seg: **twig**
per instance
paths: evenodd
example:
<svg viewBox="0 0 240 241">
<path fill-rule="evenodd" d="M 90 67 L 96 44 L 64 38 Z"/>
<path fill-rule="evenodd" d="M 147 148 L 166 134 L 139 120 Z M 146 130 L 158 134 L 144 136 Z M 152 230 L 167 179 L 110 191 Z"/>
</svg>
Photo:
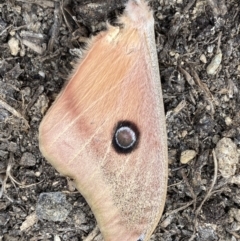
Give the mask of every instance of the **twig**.
<svg viewBox="0 0 240 241">
<path fill-rule="evenodd" d="M 220 32 L 218 36 L 218 41 L 216 53 L 222 52 L 221 51 L 220 46 L 221 44 L 222 32 Z"/>
<path fill-rule="evenodd" d="M 206 97 L 206 99 L 208 102 L 211 108 L 212 112 L 213 115 L 215 112 L 214 106 L 213 102 L 214 98 L 206 84 L 201 81 L 197 73 L 192 66 L 190 66 L 191 72 L 192 75 L 195 82 L 200 88 Z"/>
<path fill-rule="evenodd" d="M 191 201 L 187 203 L 183 206 L 171 211 L 166 213 L 165 216 L 169 216 L 173 214 L 177 213 L 185 209 L 194 203 L 194 200 Z"/>
<path fill-rule="evenodd" d="M 195 194 L 187 179 L 186 175 L 183 169 L 180 171 L 185 183 L 187 186 L 190 192 L 194 202 L 194 211 L 196 208 L 196 199 L 197 199 Z"/>
<path fill-rule="evenodd" d="M 195 4 L 196 0 L 191 0 L 193 1 L 189 1 L 189 3 L 184 7 L 183 12 L 184 14 L 188 12 L 193 5 Z"/>
<path fill-rule="evenodd" d="M 218 165 L 216 155 L 214 150 L 213 148 L 212 154 L 213 152 L 214 169 L 214 174 L 212 183 L 206 195 L 205 196 L 205 197 L 197 209 L 195 213 L 194 226 L 194 231 L 190 239 L 188 240 L 191 241 L 195 238 L 196 231 L 197 221 L 197 219 L 199 214 L 201 210 L 203 205 L 206 201 L 212 194 L 212 191 L 217 179 L 218 167 Z"/>
<path fill-rule="evenodd" d="M 40 182 L 27 185 L 25 185 L 19 182 L 12 176 L 11 171 L 12 165 L 9 163 L 8 167 L 7 165 L 6 173 L 6 177 L 10 179 L 14 185 L 15 187 L 15 184 L 19 185 L 20 188 L 27 188 L 32 186 L 35 185 L 42 183 L 44 181 L 40 181 Z"/>
<path fill-rule="evenodd" d="M 6 190 L 6 185 L 8 178 L 10 179 L 15 188 L 16 188 L 16 186 L 15 184 L 19 185 L 20 188 L 27 188 L 32 186 L 35 185 L 42 183 L 44 181 L 40 181 L 40 182 L 27 185 L 25 185 L 19 182 L 12 176 L 11 172 L 12 164 L 13 155 L 14 154 L 10 153 L 10 159 L 5 172 L 4 178 L 1 178 L 0 176 L 0 182 L 2 186 L 0 190 L 0 198 L 2 197 Z M 12 202 L 13 202 L 13 200 L 5 194 L 8 199 Z"/>
<path fill-rule="evenodd" d="M 203 205 L 207 199 L 211 196 L 212 190 L 215 184 L 217 179 L 218 165 L 216 155 L 214 150 L 213 148 L 212 154 L 213 152 L 214 168 L 214 175 L 212 183 L 209 190 L 208 191 L 205 197 L 202 202 L 198 208 L 196 212 L 196 215 L 197 217 Z"/>
<path fill-rule="evenodd" d="M 96 236 L 100 233 L 98 226 L 96 226 L 92 231 L 84 240 L 85 241 L 93 241 Z"/>
<path fill-rule="evenodd" d="M 44 91 L 44 87 L 40 85 L 40 87 L 39 85 L 35 92 L 31 98 L 31 100 L 27 105 L 25 112 L 28 112 L 34 104 L 39 97 L 43 92 Z"/>
<path fill-rule="evenodd" d="M 200 88 L 207 97 L 208 98 L 211 100 L 214 99 L 213 96 L 205 83 L 204 83 L 200 80 L 199 76 L 192 66 L 190 66 L 191 71 L 193 78 L 195 82 Z"/>
<path fill-rule="evenodd" d="M 29 126 L 28 122 L 24 117 L 23 115 L 22 115 L 12 107 L 8 104 L 2 100 L 0 98 L 0 106 L 1 106 L 12 114 L 20 119 L 22 119 L 24 122 L 27 128 L 29 128 Z"/>
<path fill-rule="evenodd" d="M 182 73 L 189 84 L 190 86 L 194 86 L 195 84 L 191 75 L 179 65 L 178 64 L 178 68 L 181 73 Z"/>
<path fill-rule="evenodd" d="M 234 236 L 235 238 L 240 239 L 240 235 L 239 235 L 235 232 L 230 230 L 230 229 L 227 228 L 226 231 L 227 229 L 227 233 L 228 232 Z"/>
<path fill-rule="evenodd" d="M 42 1 L 36 0 L 16 0 L 19 2 L 24 2 L 30 4 L 37 4 L 45 8 L 53 8 L 54 6 L 54 1 L 50 0 L 52 1 L 46 0 L 40 0 Z"/>
<path fill-rule="evenodd" d="M 56 39 L 58 39 L 59 31 L 62 19 L 59 3 L 57 2 L 55 2 L 54 17 L 54 22 L 51 28 L 51 35 L 50 39 L 48 43 L 48 51 L 53 52 L 54 42 L 55 44 Z"/>
<path fill-rule="evenodd" d="M 182 183 L 183 181 L 184 180 L 180 181 L 180 182 L 169 185 L 168 184 L 168 188 L 176 186 Z"/>
</svg>

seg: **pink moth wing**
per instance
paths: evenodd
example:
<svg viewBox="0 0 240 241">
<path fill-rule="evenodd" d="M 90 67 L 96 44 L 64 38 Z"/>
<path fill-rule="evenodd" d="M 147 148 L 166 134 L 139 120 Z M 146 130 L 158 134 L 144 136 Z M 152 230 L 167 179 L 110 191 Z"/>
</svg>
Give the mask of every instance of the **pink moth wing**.
<svg viewBox="0 0 240 241">
<path fill-rule="evenodd" d="M 45 116 L 40 126 L 39 135 L 40 148 L 44 156 L 61 174 L 71 177 L 75 182 L 77 187 L 90 206 L 96 218 L 105 241 L 127 241 L 148 240 L 160 219 L 164 207 L 167 185 L 167 145 L 165 119 L 154 34 L 154 19 L 147 3 L 141 0 L 131 0 L 127 3 L 125 11 L 119 22 L 123 24 L 123 28 L 109 26 L 107 30 L 93 38 L 84 58 L 80 61 L 69 81 Z M 125 120 L 135 123 L 140 132 L 138 146 L 131 152 L 126 154 L 117 152 L 112 145 L 113 133 L 117 123 Z"/>
</svg>

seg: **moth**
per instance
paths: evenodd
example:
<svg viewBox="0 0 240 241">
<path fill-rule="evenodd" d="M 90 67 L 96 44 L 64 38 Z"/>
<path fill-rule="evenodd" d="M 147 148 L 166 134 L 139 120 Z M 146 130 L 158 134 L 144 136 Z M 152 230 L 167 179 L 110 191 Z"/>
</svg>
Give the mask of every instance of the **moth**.
<svg viewBox="0 0 240 241">
<path fill-rule="evenodd" d="M 102 234 L 105 241 L 145 241 L 149 239 L 159 221 L 162 214 L 165 202 L 167 186 L 167 142 L 164 110 L 154 32 L 154 21 L 153 14 L 145 0 L 128 0 L 123 15 L 119 17 L 119 27 L 109 25 L 107 30 L 92 38 L 83 58 L 79 62 L 69 80 L 41 122 L 39 130 L 39 146 L 43 155 L 60 173 L 73 179 L 77 188 L 89 204 L 95 216 Z"/>
</svg>

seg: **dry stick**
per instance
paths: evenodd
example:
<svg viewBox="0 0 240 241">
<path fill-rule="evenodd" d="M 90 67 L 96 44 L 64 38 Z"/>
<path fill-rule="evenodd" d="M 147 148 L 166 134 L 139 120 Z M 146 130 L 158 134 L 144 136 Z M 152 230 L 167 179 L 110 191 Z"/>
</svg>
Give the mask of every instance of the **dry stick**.
<svg viewBox="0 0 240 241">
<path fill-rule="evenodd" d="M 85 241 L 90 241 L 94 240 L 94 239 L 99 233 L 100 232 L 98 226 L 96 226 L 92 231 L 84 240 Z"/>
<path fill-rule="evenodd" d="M 194 202 L 194 211 L 196 208 L 196 202 L 197 198 L 191 186 L 188 181 L 185 173 L 183 169 L 180 171 L 185 183 L 187 186 L 191 194 L 192 198 Z"/>
<path fill-rule="evenodd" d="M 1 198 L 5 192 L 6 188 L 6 185 L 8 177 L 7 174 L 6 174 L 2 182 L 2 187 L 0 191 L 1 191 L 0 196 L 0 200 Z M 8 195 L 5 194 L 5 195 L 10 202 L 13 202 L 13 198 L 12 200 Z"/>
<path fill-rule="evenodd" d="M 195 4 L 196 0 L 191 0 L 193 1 L 189 1 L 189 2 L 184 8 L 183 12 L 184 14 L 188 12 L 193 5 Z"/>
<path fill-rule="evenodd" d="M 175 184 L 168 185 L 168 188 L 176 186 L 182 183 L 183 181 L 184 180 L 180 181 L 177 183 L 173 183 Z"/>
<path fill-rule="evenodd" d="M 43 47 L 39 46 L 39 45 L 27 40 L 28 39 L 22 39 L 21 42 L 23 44 L 40 55 L 42 55 L 45 51 L 46 49 L 44 45 Z"/>
<path fill-rule="evenodd" d="M 27 105 L 26 110 L 25 108 L 25 113 L 29 111 L 34 104 L 42 93 L 43 93 L 44 89 L 44 88 L 43 86 L 39 86 L 31 98 L 31 100 Z"/>
<path fill-rule="evenodd" d="M 178 64 L 178 68 L 181 73 L 182 73 L 189 84 L 190 86 L 194 86 L 195 84 L 195 83 L 192 76 L 184 69 L 179 65 Z"/>
<path fill-rule="evenodd" d="M 62 0 L 60 6 L 63 18 L 64 21 L 68 28 L 70 32 L 73 32 L 73 28 L 71 22 L 69 22 L 67 15 L 68 14 L 77 25 L 80 29 L 80 24 L 76 20 L 73 15 L 71 10 L 65 2 L 67 1 L 64 2 L 64 0 Z"/>
<path fill-rule="evenodd" d="M 7 177 L 5 174 L 3 178 L 1 174 L 0 178 L 0 182 L 1 186 L 0 191 L 0 200 L 1 198 L 2 197 L 5 190 L 6 185 Z"/>
<path fill-rule="evenodd" d="M 195 201 L 196 200 L 193 200 L 189 202 L 185 204 L 185 205 L 178 208 L 174 210 L 172 210 L 168 212 L 165 214 L 164 215 L 164 220 L 160 223 L 160 227 L 164 229 L 165 228 L 171 223 L 172 219 L 175 216 L 173 215 L 181 211 L 186 209 L 188 207 L 192 205 Z"/>
<path fill-rule="evenodd" d="M 213 152 L 214 168 L 214 175 L 213 180 L 211 186 L 206 195 L 204 199 L 198 208 L 196 212 L 196 215 L 198 215 L 202 207 L 205 202 L 211 195 L 212 190 L 216 182 L 217 178 L 218 169 L 218 165 L 216 155 L 214 150 L 213 148 L 212 154 Z"/>
<path fill-rule="evenodd" d="M 8 180 L 8 176 L 7 169 L 5 172 L 1 172 L 1 173 L 5 173 L 4 178 L 1 178 L 1 184 L 2 186 L 0 190 L 0 199 L 1 199 L 4 193 L 5 193 L 7 180 Z M 5 195 L 11 203 L 12 202 L 14 201 L 9 197 L 7 197 L 9 196 L 5 194 Z M 7 168 L 8 170 L 8 167 Z"/>
<path fill-rule="evenodd" d="M 53 8 L 54 6 L 54 2 L 53 0 L 49 1 L 51 0 L 39 0 L 41 1 L 37 0 L 17 0 L 18 2 L 22 2 L 30 4 L 37 4 L 43 7 L 44 8 Z"/>
<path fill-rule="evenodd" d="M 7 167 L 6 171 L 6 175 L 7 179 L 9 176 L 9 178 L 12 182 L 15 187 L 15 184 L 18 184 L 20 188 L 27 188 L 32 186 L 35 185 L 42 183 L 44 181 L 40 181 L 40 182 L 27 185 L 25 185 L 19 182 L 12 176 L 11 171 L 12 166 L 10 163 Z"/>
<path fill-rule="evenodd" d="M 212 183 L 205 197 L 197 209 L 195 214 L 194 227 L 194 232 L 189 240 L 190 241 L 192 241 L 195 237 L 197 221 L 197 218 L 201 210 L 203 205 L 206 201 L 212 194 L 212 191 L 217 179 L 218 167 L 218 165 L 216 155 L 214 150 L 213 148 L 212 155 L 213 153 L 214 169 L 214 174 Z"/>
<path fill-rule="evenodd" d="M 193 200 L 189 202 L 185 204 L 185 205 L 178 208 L 174 210 L 170 211 L 165 214 L 166 216 L 170 216 L 171 215 L 179 212 L 183 210 L 184 210 L 195 202 L 195 200 Z"/>
<path fill-rule="evenodd" d="M 240 235 L 239 235 L 234 231 L 232 231 L 228 229 L 226 229 L 227 231 L 228 232 L 234 236 L 235 238 L 240 239 Z"/>
<path fill-rule="evenodd" d="M 170 118 L 170 116 L 174 116 L 178 114 L 181 110 L 185 108 L 186 104 L 186 102 L 187 101 L 183 100 L 172 110 L 168 111 L 166 115 L 166 119 Z"/>
<path fill-rule="evenodd" d="M 15 184 L 19 185 L 20 188 L 27 188 L 32 186 L 38 184 L 42 183 L 44 181 L 40 181 L 40 182 L 27 185 L 25 185 L 19 182 L 12 176 L 11 172 L 12 164 L 13 155 L 14 154 L 10 153 L 10 160 L 8 164 L 6 169 L 6 173 L 3 180 L 1 177 L 0 181 L 2 185 L 1 189 L 0 190 L 0 198 L 2 197 L 3 193 L 5 193 L 6 188 L 6 184 L 8 179 L 9 178 L 16 189 L 16 185 Z M 8 199 L 12 202 L 13 202 L 13 200 L 5 194 Z"/>
<path fill-rule="evenodd" d="M 201 81 L 200 78 L 197 73 L 191 65 L 190 67 L 193 78 L 195 82 L 200 88 L 207 97 L 208 98 L 212 100 L 213 98 L 214 100 L 213 96 L 208 88 L 206 84 Z"/>
<path fill-rule="evenodd" d="M 201 81 L 197 73 L 191 65 L 190 67 L 193 78 L 195 82 L 200 88 L 206 97 L 206 99 L 208 102 L 211 108 L 212 112 L 213 115 L 215 112 L 214 105 L 212 100 L 214 100 L 214 98 L 207 86 L 206 84 Z"/>
<path fill-rule="evenodd" d="M 218 36 L 218 42 L 217 49 L 216 53 L 219 53 L 221 50 L 220 49 L 222 34 L 222 32 L 220 32 Z"/>
<path fill-rule="evenodd" d="M 60 8 L 60 4 L 57 2 L 55 2 L 54 17 L 54 22 L 51 28 L 51 37 L 48 43 L 48 51 L 53 52 L 54 43 L 57 38 L 58 40 L 59 31 L 62 19 Z"/>
<path fill-rule="evenodd" d="M 185 174 L 183 170 L 181 170 L 181 173 L 183 177 L 183 182 L 184 180 L 187 185 L 190 191 L 193 198 L 193 200 L 185 204 L 185 205 L 178 208 L 165 213 L 164 216 L 165 217 L 167 217 L 161 222 L 160 226 L 163 227 L 164 227 L 166 222 L 169 222 L 165 220 L 169 219 L 167 218 L 169 217 L 176 213 L 181 212 L 179 211 L 185 210 L 185 209 L 193 204 L 194 204 L 194 209 L 195 211 L 196 203 L 196 196 L 188 182 Z M 181 182 L 167 186 L 169 187 L 167 188 L 177 185 L 182 182 L 181 180 Z"/>
<path fill-rule="evenodd" d="M 213 105 L 214 98 L 206 84 L 201 81 L 197 73 L 194 69 L 193 66 L 190 66 L 191 73 L 194 80 L 197 85 L 198 85 L 205 95 L 208 102 L 211 107 L 212 111 L 212 113 L 213 115 L 215 111 L 214 108 L 214 103 Z M 220 45 L 221 45 L 222 32 L 220 32 L 217 38 L 218 40 L 217 49 L 216 53 L 218 54 L 221 53 Z M 184 74 L 186 74 L 180 67 L 179 70 Z"/>
<path fill-rule="evenodd" d="M 27 128 L 29 128 L 29 126 L 28 122 L 24 117 L 23 115 L 22 115 L 12 107 L 5 102 L 0 99 L 0 106 L 1 106 L 5 109 L 11 113 L 15 116 L 23 120 Z"/>
<path fill-rule="evenodd" d="M 173 112 L 174 114 L 178 114 L 181 110 L 182 112 L 182 109 L 184 109 L 187 103 L 186 104 L 186 100 L 182 100 L 174 109 Z"/>
</svg>

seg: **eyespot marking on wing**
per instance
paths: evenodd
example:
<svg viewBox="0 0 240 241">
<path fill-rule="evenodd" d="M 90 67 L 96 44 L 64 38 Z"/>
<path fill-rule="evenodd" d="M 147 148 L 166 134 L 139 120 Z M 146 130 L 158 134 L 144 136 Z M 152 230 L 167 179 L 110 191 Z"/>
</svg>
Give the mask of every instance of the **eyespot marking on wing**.
<svg viewBox="0 0 240 241">
<path fill-rule="evenodd" d="M 129 121 L 119 121 L 115 127 L 112 141 L 112 144 L 114 148 L 114 150 L 120 154 L 126 154 L 130 153 L 137 148 L 137 146 L 139 142 L 140 137 L 140 133 L 138 127 L 133 122 Z"/>
</svg>

